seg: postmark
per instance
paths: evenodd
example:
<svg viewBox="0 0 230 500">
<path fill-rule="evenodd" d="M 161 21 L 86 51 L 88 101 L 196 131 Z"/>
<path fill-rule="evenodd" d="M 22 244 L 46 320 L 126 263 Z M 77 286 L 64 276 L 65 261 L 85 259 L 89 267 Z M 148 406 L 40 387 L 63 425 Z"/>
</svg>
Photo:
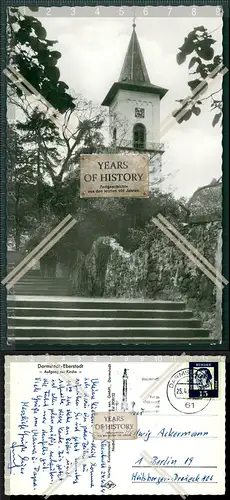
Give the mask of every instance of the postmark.
<svg viewBox="0 0 230 500">
<path fill-rule="evenodd" d="M 173 407 L 178 411 L 185 414 L 191 414 L 200 412 L 206 408 L 209 403 L 211 399 L 206 397 L 204 400 L 202 397 L 197 398 L 193 398 L 189 393 L 190 381 L 190 368 L 184 368 L 174 373 L 170 379 L 167 385 L 167 396 L 168 400 Z"/>
<path fill-rule="evenodd" d="M 129 412 L 95 412 L 94 416 L 93 431 L 93 435 L 94 439 L 103 440 L 105 439 L 110 440 L 126 440 L 137 439 L 137 415 Z"/>
<path fill-rule="evenodd" d="M 218 393 L 218 362 L 189 362 L 189 398 L 201 398 L 205 399 L 210 398 L 217 398 L 219 394 Z"/>
</svg>

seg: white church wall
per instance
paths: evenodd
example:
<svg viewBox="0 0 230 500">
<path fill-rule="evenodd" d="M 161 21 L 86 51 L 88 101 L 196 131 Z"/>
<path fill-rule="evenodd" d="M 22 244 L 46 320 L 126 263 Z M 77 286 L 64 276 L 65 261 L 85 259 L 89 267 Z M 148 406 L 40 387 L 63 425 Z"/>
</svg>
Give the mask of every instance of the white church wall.
<svg viewBox="0 0 230 500">
<path fill-rule="evenodd" d="M 110 111 L 111 135 L 112 137 L 114 126 L 117 130 L 117 138 L 120 146 L 132 147 L 133 139 L 133 128 L 136 123 L 141 123 L 145 125 L 146 129 L 146 139 L 147 147 L 152 148 L 154 143 L 160 143 L 160 99 L 159 95 L 135 91 L 123 90 L 119 90 L 112 103 L 111 102 Z M 145 112 L 145 118 L 139 118 L 135 117 L 135 108 L 144 108 Z"/>
</svg>

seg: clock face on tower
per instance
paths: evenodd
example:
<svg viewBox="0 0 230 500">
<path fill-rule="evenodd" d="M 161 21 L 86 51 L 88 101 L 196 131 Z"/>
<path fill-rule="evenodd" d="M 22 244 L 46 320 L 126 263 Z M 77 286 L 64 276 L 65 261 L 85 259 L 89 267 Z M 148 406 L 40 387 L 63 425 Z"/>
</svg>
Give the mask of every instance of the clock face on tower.
<svg viewBox="0 0 230 500">
<path fill-rule="evenodd" d="M 135 117 L 138 118 L 144 118 L 145 112 L 144 108 L 135 108 Z"/>
</svg>

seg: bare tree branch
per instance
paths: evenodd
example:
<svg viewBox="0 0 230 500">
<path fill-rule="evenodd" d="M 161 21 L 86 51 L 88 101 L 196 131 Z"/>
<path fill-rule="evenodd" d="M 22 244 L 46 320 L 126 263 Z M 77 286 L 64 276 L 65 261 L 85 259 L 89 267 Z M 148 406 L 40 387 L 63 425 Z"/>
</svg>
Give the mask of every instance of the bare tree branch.
<svg viewBox="0 0 230 500">
<path fill-rule="evenodd" d="M 220 92 L 221 90 L 222 92 L 222 88 L 220 89 L 219 90 L 212 93 L 208 96 L 204 98 L 198 100 L 200 101 L 201 101 L 201 102 L 210 98 L 214 95 Z"/>
</svg>

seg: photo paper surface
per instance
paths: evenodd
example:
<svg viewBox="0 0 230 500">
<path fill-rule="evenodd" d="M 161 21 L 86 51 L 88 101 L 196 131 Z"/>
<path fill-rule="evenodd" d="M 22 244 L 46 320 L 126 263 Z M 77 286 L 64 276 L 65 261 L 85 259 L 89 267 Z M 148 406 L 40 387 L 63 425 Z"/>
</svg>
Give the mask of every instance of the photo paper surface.
<svg viewBox="0 0 230 500">
<path fill-rule="evenodd" d="M 134 7 L 75 7 L 64 5 L 60 7 L 7 7 L 7 67 L 4 71 L 7 81 L 7 174 L 8 186 L 7 203 L 8 219 L 7 274 L 2 281 L 7 293 L 7 346 L 71 346 L 83 344 L 197 346 L 219 346 L 222 342 L 222 296 L 229 284 L 222 268 L 223 245 L 222 234 L 223 105 L 222 88 L 228 71 L 223 62 L 223 37 L 224 9 L 216 6 Z"/>
</svg>

